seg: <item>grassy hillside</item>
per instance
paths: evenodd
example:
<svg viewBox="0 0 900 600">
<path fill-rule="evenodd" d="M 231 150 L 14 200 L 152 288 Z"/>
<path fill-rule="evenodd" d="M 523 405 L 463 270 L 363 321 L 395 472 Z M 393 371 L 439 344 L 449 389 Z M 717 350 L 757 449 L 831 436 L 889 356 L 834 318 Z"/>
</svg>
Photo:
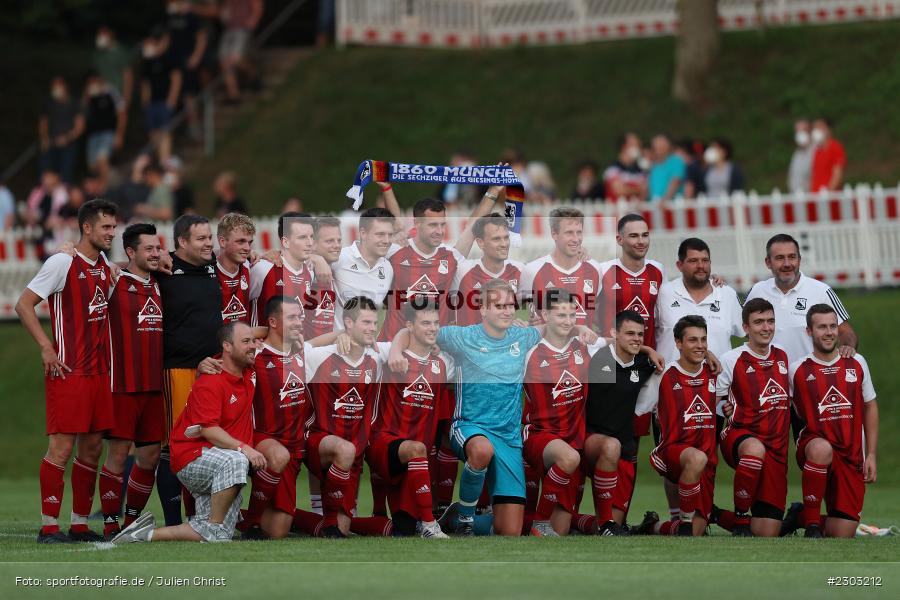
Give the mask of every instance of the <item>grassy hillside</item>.
<svg viewBox="0 0 900 600">
<path fill-rule="evenodd" d="M 335 209 L 351 181 L 356 165 L 365 158 L 441 164 L 458 148 L 471 149 L 483 162 L 495 161 L 502 148 L 517 147 L 529 158 L 548 161 L 563 195 L 571 190 L 576 162 L 590 157 L 604 165 L 614 154 L 614 135 L 628 127 L 645 137 L 664 129 L 677 137 L 727 135 L 732 141 L 750 187 L 767 191 L 783 183 L 793 143 L 792 121 L 797 116 L 826 114 L 836 119 L 836 135 L 845 142 L 850 160 L 848 176 L 851 181 L 882 181 L 889 184 L 900 180 L 900 168 L 894 159 L 900 149 L 900 113 L 893 108 L 900 86 L 900 21 L 833 27 L 809 27 L 726 34 L 713 83 L 711 106 L 702 115 L 688 110 L 669 98 L 674 41 L 671 37 L 554 48 L 520 48 L 486 51 L 456 51 L 353 48 L 322 53 L 299 65 L 292 79 L 277 96 L 234 127 L 214 159 L 202 165 L 195 178 L 204 194 L 216 170 L 235 169 L 241 174 L 244 193 L 257 213 L 275 213 L 290 194 L 302 197 L 310 210 Z M 427 192 L 428 187 L 399 189 L 402 201 Z"/>
</svg>

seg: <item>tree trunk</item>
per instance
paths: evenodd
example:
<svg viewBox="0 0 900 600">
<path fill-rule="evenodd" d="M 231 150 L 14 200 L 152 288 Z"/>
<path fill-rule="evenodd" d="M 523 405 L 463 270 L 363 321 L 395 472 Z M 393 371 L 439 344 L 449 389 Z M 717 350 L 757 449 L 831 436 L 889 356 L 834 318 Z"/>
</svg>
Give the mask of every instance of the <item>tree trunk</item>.
<svg viewBox="0 0 900 600">
<path fill-rule="evenodd" d="M 679 24 L 679 32 L 676 44 L 675 69 L 672 90 L 673 96 L 678 100 L 697 106 L 704 104 L 707 98 L 708 82 L 720 45 L 717 6 L 718 0 L 679 0 L 678 4 Z"/>
</svg>

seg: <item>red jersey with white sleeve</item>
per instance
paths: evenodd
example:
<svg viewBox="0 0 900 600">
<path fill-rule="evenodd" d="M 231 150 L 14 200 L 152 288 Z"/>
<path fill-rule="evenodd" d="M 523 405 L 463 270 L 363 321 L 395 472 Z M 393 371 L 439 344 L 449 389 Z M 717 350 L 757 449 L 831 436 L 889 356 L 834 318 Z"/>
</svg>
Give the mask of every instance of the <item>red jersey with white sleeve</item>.
<svg viewBox="0 0 900 600">
<path fill-rule="evenodd" d="M 311 296 L 304 307 L 304 338 L 310 340 L 322 335 L 333 332 L 335 328 L 335 311 L 336 293 L 332 282 L 324 286 L 319 281 L 313 281 Z"/>
<path fill-rule="evenodd" d="M 367 445 L 378 391 L 379 359 L 374 350 L 367 348 L 358 361 L 352 361 L 347 357 L 339 355 L 335 345 L 315 347 L 305 343 L 306 379 L 312 401 L 312 413 L 307 422 L 308 431 L 334 435 L 355 443 L 357 456 L 362 456 Z"/>
<path fill-rule="evenodd" d="M 417 247 L 415 239 L 411 237 L 407 246 L 395 248 L 387 257 L 393 269 L 392 292 L 388 297 L 386 316 L 379 335 L 379 341 L 392 341 L 395 335 L 406 326 L 402 307 L 409 301 L 415 298 L 434 300 L 439 303 L 440 324 L 451 324 L 453 315 L 447 299 L 452 286 L 458 265 L 465 258 L 454 248 L 443 244 L 427 255 Z"/>
<path fill-rule="evenodd" d="M 863 409 L 864 403 L 874 400 L 876 395 L 866 360 L 859 353 L 851 358 L 836 357 L 833 361 L 825 363 L 811 354 L 790 366 L 791 392 L 798 414 L 805 424 L 799 436 L 798 445 L 808 438 L 820 437 L 828 441 L 836 452 L 858 471 L 863 468 Z"/>
<path fill-rule="evenodd" d="M 257 382 L 253 399 L 253 417 L 254 431 L 275 439 L 287 448 L 302 452 L 305 424 L 311 412 L 311 403 L 306 384 L 304 350 L 302 346 L 296 344 L 288 353 L 264 343 L 256 355 L 254 366 Z"/>
<path fill-rule="evenodd" d="M 658 415 L 661 433 L 659 445 L 653 450 L 653 454 L 662 454 L 670 446 L 679 445 L 693 447 L 705 453 L 709 459 L 708 466 L 716 465 L 716 378 L 705 361 L 696 373 L 685 372 L 679 363 L 675 362 L 667 366 L 663 373 L 654 375 L 639 395 L 636 413 L 643 414 L 655 405 Z"/>
<path fill-rule="evenodd" d="M 270 261 L 261 258 L 250 270 L 250 299 L 252 303 L 251 314 L 251 325 L 258 325 L 265 326 L 265 306 L 272 297 L 282 295 L 296 298 L 303 308 L 311 293 L 311 289 L 314 277 L 313 273 L 306 264 L 302 264 L 299 269 L 293 269 L 285 259 L 281 268 L 277 267 Z M 300 316 L 306 317 L 303 311 Z"/>
<path fill-rule="evenodd" d="M 429 446 L 434 442 L 439 413 L 440 404 L 449 400 L 447 383 L 451 378 L 455 368 L 453 359 L 445 353 L 435 356 L 419 356 L 407 349 L 404 353 L 410 366 L 406 373 L 395 373 L 389 370 L 383 372 L 380 391 L 373 419 L 372 438 L 382 435 L 422 442 Z M 382 364 L 387 364 L 391 343 L 378 343 L 378 350 Z"/>
<path fill-rule="evenodd" d="M 644 345 L 656 348 L 654 317 L 659 290 L 665 280 L 663 266 L 655 260 L 646 260 L 642 269 L 637 272 L 630 272 L 622 263 L 620 258 L 600 263 L 602 282 L 601 286 L 604 293 L 604 300 L 597 312 L 597 321 L 600 326 L 600 330 L 605 336 L 614 327 L 615 315 L 624 310 L 631 310 L 638 313 L 645 321 Z"/>
<path fill-rule="evenodd" d="M 235 272 L 228 272 L 217 260 L 216 265 L 216 273 L 222 294 L 222 313 L 223 323 L 238 321 L 249 323 L 251 319 L 249 310 L 251 305 L 250 300 L 250 268 L 248 263 L 241 264 Z"/>
<path fill-rule="evenodd" d="M 252 415 L 253 399 L 256 376 L 252 368 L 248 368 L 238 377 L 226 371 L 213 375 L 200 375 L 193 385 L 184 410 L 176 422 L 169 437 L 172 470 L 175 474 L 201 455 L 203 448 L 210 448 L 214 445 L 200 435 L 200 428 L 221 427 L 233 438 L 252 447 L 253 436 Z"/>
<path fill-rule="evenodd" d="M 27 287 L 40 297 L 49 301 L 54 349 L 60 361 L 71 369 L 73 374 L 84 375 L 105 374 L 109 372 L 109 339 L 108 302 L 111 280 L 111 271 L 105 255 L 101 252 L 97 259 L 92 261 L 78 251 L 74 256 L 64 253 L 55 254 L 48 259 Z"/>
<path fill-rule="evenodd" d="M 488 270 L 481 260 L 473 260 L 465 259 L 458 265 L 456 276 L 452 285 L 451 305 L 455 308 L 456 326 L 467 326 L 482 323 L 481 310 L 481 289 L 484 284 L 493 279 L 500 279 L 508 283 L 518 292 L 524 264 L 518 261 L 506 260 L 502 270 L 498 273 L 494 273 Z"/>
<path fill-rule="evenodd" d="M 571 338 L 563 348 L 556 348 L 544 338 L 527 354 L 524 387 L 526 401 L 523 439 L 527 440 L 531 434 L 539 432 L 551 434 L 565 441 L 574 449 L 581 449 L 585 438 L 585 406 L 590 359 L 600 349 L 608 345 L 602 336 L 594 345 L 588 346 L 577 338 Z"/>
<path fill-rule="evenodd" d="M 532 299 L 531 310 L 532 314 L 539 315 L 540 305 L 546 291 L 552 289 L 563 289 L 574 295 L 577 305 L 576 317 L 578 325 L 590 326 L 594 321 L 594 314 L 597 307 L 597 297 L 601 290 L 601 280 L 599 264 L 594 261 L 581 261 L 569 269 L 564 269 L 555 264 L 550 254 L 526 264 L 521 278 L 519 290 L 520 297 L 524 299 Z"/>
<path fill-rule="evenodd" d="M 124 269 L 110 294 L 108 305 L 110 333 L 111 363 L 111 390 L 116 393 L 156 392 L 162 389 L 163 318 L 162 305 L 159 288 L 152 276 L 144 279 Z"/>
<path fill-rule="evenodd" d="M 727 400 L 733 407 L 733 413 L 725 430 L 738 429 L 750 431 L 782 462 L 786 461 L 790 418 L 790 397 L 788 391 L 790 387 L 788 372 L 789 363 L 785 350 L 772 344 L 765 356 L 758 355 L 745 344 L 726 353 L 719 358 L 722 369 L 717 378 L 717 396 L 728 396 Z"/>
</svg>

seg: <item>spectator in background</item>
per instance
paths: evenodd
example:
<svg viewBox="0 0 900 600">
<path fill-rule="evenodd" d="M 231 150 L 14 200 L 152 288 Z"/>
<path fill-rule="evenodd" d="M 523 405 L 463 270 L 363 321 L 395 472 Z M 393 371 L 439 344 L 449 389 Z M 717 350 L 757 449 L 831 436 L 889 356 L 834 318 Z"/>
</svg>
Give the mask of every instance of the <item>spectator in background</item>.
<svg viewBox="0 0 900 600">
<path fill-rule="evenodd" d="M 105 81 L 119 92 L 125 104 L 126 113 L 130 106 L 134 87 L 133 56 L 131 52 L 119 45 L 115 31 L 107 25 L 101 25 L 98 29 L 96 37 L 96 48 L 92 59 L 93 68 L 101 77 Z"/>
<path fill-rule="evenodd" d="M 553 179 L 551 171 L 546 163 L 538 161 L 531 161 L 525 169 L 530 186 L 526 189 L 527 199 L 530 204 L 547 204 L 556 200 L 556 185 Z"/>
<path fill-rule="evenodd" d="M 168 52 L 169 38 L 164 29 L 156 27 L 143 43 L 142 50 L 143 57 L 141 87 L 141 98 L 145 113 L 146 126 L 152 142 L 157 149 L 159 160 L 166 161 L 171 155 L 171 139 L 170 124 L 176 108 L 181 88 L 181 74 Z"/>
<path fill-rule="evenodd" d="M 219 57 L 227 94 L 227 100 L 233 103 L 239 101 L 240 93 L 238 78 L 239 72 L 258 85 L 258 74 L 248 59 L 248 52 L 253 33 L 258 25 L 263 13 L 263 0 L 224 0 L 220 13 L 224 28 L 219 47 Z"/>
<path fill-rule="evenodd" d="M 293 197 L 286 200 L 280 214 L 284 214 L 288 212 L 304 212 L 303 204 L 302 200 L 296 197 Z"/>
<path fill-rule="evenodd" d="M 95 175 L 89 175 L 82 180 L 81 188 L 87 200 L 90 200 L 100 198 L 102 199 L 106 197 L 106 182 Z"/>
<path fill-rule="evenodd" d="M 815 148 L 812 162 L 811 179 L 811 191 L 816 192 L 823 190 L 828 190 L 832 191 L 842 189 L 847 159 L 843 145 L 832 137 L 832 123 L 829 119 L 822 117 L 814 121 L 811 138 Z"/>
<path fill-rule="evenodd" d="M 229 171 L 218 174 L 214 182 L 214 191 L 216 194 L 216 200 L 214 209 L 218 219 L 230 212 L 235 212 L 243 214 L 249 214 L 246 204 L 239 196 L 237 192 L 237 182 L 235 173 Z"/>
<path fill-rule="evenodd" d="M 639 165 L 642 150 L 640 138 L 634 132 L 626 132 L 618 137 L 616 141 L 616 148 L 618 153 L 616 161 L 606 168 L 603 175 L 603 181 L 605 189 L 605 198 L 610 199 L 624 198 L 645 200 L 647 196 L 647 178 L 646 174 Z"/>
<path fill-rule="evenodd" d="M 38 125 L 41 154 L 40 162 L 41 172 L 51 169 L 58 173 L 65 182 L 72 181 L 77 153 L 76 142 L 84 130 L 84 121 L 79 101 L 71 96 L 66 81 L 60 76 L 55 76 L 51 81 L 49 97 L 40 116 Z"/>
<path fill-rule="evenodd" d="M 170 55 L 176 68 L 180 71 L 182 82 L 181 91 L 187 116 L 188 134 L 191 139 L 197 142 L 201 137 L 200 117 L 197 96 L 200 90 L 199 68 L 205 52 L 207 43 L 207 32 L 201 25 L 199 17 L 194 13 L 191 2 L 183 0 L 169 0 L 167 6 L 167 16 L 166 25 L 170 39 Z"/>
<path fill-rule="evenodd" d="M 182 162 L 178 157 L 172 156 L 164 165 L 165 173 L 163 177 L 163 182 L 172 193 L 174 201 L 175 218 L 179 217 L 184 214 L 195 213 L 194 206 L 194 196 L 192 188 L 188 184 L 184 182 L 182 175 Z"/>
<path fill-rule="evenodd" d="M 684 181 L 686 176 L 686 166 L 684 160 L 672 152 L 672 145 L 669 137 L 665 134 L 658 134 L 651 140 L 651 147 L 654 161 L 649 174 L 648 184 L 650 201 L 664 200 L 669 201 L 682 194 Z"/>
<path fill-rule="evenodd" d="M 59 210 L 54 221 L 51 228 L 57 231 L 61 229 L 78 229 L 78 210 L 83 205 L 86 200 L 85 192 L 78 186 L 70 186 L 68 189 L 68 200 Z M 56 235 L 57 238 L 64 238 L 65 236 Z"/>
<path fill-rule="evenodd" d="M 12 193 L 2 180 L 0 180 L 0 229 L 5 231 L 14 228 L 16 217 L 16 202 Z"/>
<path fill-rule="evenodd" d="M 37 239 L 39 252 L 42 257 L 44 250 L 43 241 L 50 237 L 49 228 L 57 218 L 60 210 L 68 201 L 68 192 L 59 175 L 54 169 L 49 169 L 42 172 L 40 184 L 31 191 L 26 202 L 25 220 L 27 225 L 42 228 L 43 232 Z"/>
<path fill-rule="evenodd" d="M 133 163 L 131 170 L 130 179 L 111 191 L 110 198 L 118 207 L 117 218 L 126 223 L 132 219 L 135 207 L 146 202 L 151 190 L 144 181 L 144 170 L 152 160 L 149 154 L 140 154 Z"/>
<path fill-rule="evenodd" d="M 443 201 L 446 205 L 457 204 L 467 206 L 472 206 L 478 203 L 486 189 L 480 186 L 470 185 L 463 185 L 451 183 L 441 185 L 437 193 L 437 197 Z M 450 160 L 450 166 L 473 166 L 476 164 L 473 156 L 467 152 L 459 151 L 452 154 Z"/>
<path fill-rule="evenodd" d="M 518 149 L 508 148 L 501 153 L 500 164 L 508 164 L 513 170 L 527 192 L 531 184 L 528 178 L 527 167 L 523 154 Z"/>
<path fill-rule="evenodd" d="M 744 189 L 744 178 L 741 168 L 733 161 L 732 146 L 728 140 L 722 138 L 712 139 L 704 153 L 704 160 L 706 167 L 704 175 L 705 193 L 712 198 L 726 196 L 736 191 Z"/>
<path fill-rule="evenodd" d="M 164 171 L 161 165 L 152 160 L 144 169 L 144 180 L 150 191 L 145 203 L 134 206 L 134 216 L 156 221 L 171 221 L 174 217 L 174 198 L 172 192 L 163 180 Z"/>
<path fill-rule="evenodd" d="M 127 117 L 124 100 L 116 89 L 108 85 L 97 72 L 92 72 L 87 75 L 83 104 L 85 119 L 87 162 L 88 168 L 105 181 L 109 173 L 110 160 L 113 150 L 120 150 L 123 145 Z"/>
<path fill-rule="evenodd" d="M 595 162 L 588 160 L 584 160 L 578 166 L 576 176 L 576 182 L 573 190 L 571 196 L 573 200 L 588 201 L 602 201 L 605 197 L 605 192 L 603 184 L 599 180 L 598 166 Z"/>
<path fill-rule="evenodd" d="M 705 144 L 700 140 L 683 139 L 675 145 L 675 154 L 681 158 L 685 164 L 685 178 L 683 192 L 684 198 L 694 198 L 701 194 L 706 193 L 706 186 L 704 177 L 707 165 L 704 161 Z"/>
<path fill-rule="evenodd" d="M 796 146 L 790 161 L 787 182 L 790 193 L 805 193 L 811 189 L 811 181 L 812 159 L 815 148 L 811 142 L 810 127 L 809 121 L 805 119 L 798 119 L 794 124 L 795 135 L 794 139 Z"/>
</svg>

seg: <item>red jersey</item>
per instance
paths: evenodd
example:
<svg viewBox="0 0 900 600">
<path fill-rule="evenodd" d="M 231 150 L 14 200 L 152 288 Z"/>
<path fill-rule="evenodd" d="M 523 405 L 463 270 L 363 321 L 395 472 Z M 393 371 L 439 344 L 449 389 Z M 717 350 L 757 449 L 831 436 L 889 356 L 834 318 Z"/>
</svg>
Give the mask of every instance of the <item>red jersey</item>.
<svg viewBox="0 0 900 600">
<path fill-rule="evenodd" d="M 867 363 L 860 353 L 851 358 L 843 358 L 839 356 L 829 363 L 824 363 L 811 354 L 790 366 L 791 391 L 798 414 L 805 424 L 800 437 L 821 437 L 830 443 L 832 448 L 859 470 L 863 468 L 863 403 L 876 399 L 876 395 Z"/>
<path fill-rule="evenodd" d="M 110 333 L 111 365 L 111 386 L 114 393 L 152 392 L 162 390 L 163 319 L 162 306 L 159 288 L 152 276 L 145 279 L 124 270 L 111 292 L 108 305 Z"/>
<path fill-rule="evenodd" d="M 574 295 L 577 305 L 577 325 L 590 326 L 594 321 L 594 314 L 597 302 L 597 297 L 601 289 L 601 282 L 599 265 L 593 261 L 583 261 L 568 269 L 563 269 L 555 264 L 549 254 L 525 265 L 520 284 L 519 292 L 523 299 L 532 299 L 531 310 L 533 314 L 538 314 L 546 291 L 552 289 L 563 289 Z"/>
<path fill-rule="evenodd" d="M 373 350 L 367 348 L 359 360 L 351 363 L 348 358 L 338 354 L 335 345 L 315 348 L 307 344 L 305 351 L 307 382 L 312 403 L 312 413 L 307 422 L 309 431 L 317 431 L 338 436 L 354 443 L 358 456 L 362 456 L 367 445 L 378 389 L 379 359 Z"/>
<path fill-rule="evenodd" d="M 192 428 L 198 426 L 203 428 L 214 427 L 221 427 L 232 437 L 245 444 L 252 446 L 253 437 L 252 412 L 254 389 L 256 376 L 252 368 L 247 368 L 239 378 L 225 371 L 215 375 L 200 375 L 193 385 L 185 407 L 175 424 L 169 437 L 172 470 L 175 474 L 201 455 L 203 448 L 210 448 L 214 446 Z"/>
<path fill-rule="evenodd" d="M 717 396 L 727 396 L 734 410 L 727 428 L 744 429 L 753 433 L 780 462 L 785 462 L 787 457 L 788 435 L 790 424 L 790 406 L 788 366 L 788 359 L 784 350 L 772 344 L 766 356 L 757 355 L 745 344 L 726 353 L 719 358 L 723 368 L 717 379 Z"/>
<path fill-rule="evenodd" d="M 253 266 L 250 273 L 251 277 L 250 298 L 252 302 L 251 315 L 251 325 L 257 325 L 266 326 L 265 315 L 265 305 L 274 296 L 282 295 L 296 298 L 304 308 L 311 293 L 311 288 L 313 281 L 313 274 L 305 264 L 301 266 L 299 270 L 295 270 L 284 260 L 282 268 L 277 268 L 272 262 L 262 259 Z"/>
<path fill-rule="evenodd" d="M 39 296 L 49 301 L 54 348 L 60 361 L 71 369 L 72 373 L 82 375 L 105 374 L 109 372 L 109 343 L 108 300 L 111 278 L 111 272 L 105 255 L 101 253 L 96 261 L 92 261 L 77 251 L 74 256 L 64 253 L 54 254 L 46 262 L 27 287 Z"/>
<path fill-rule="evenodd" d="M 250 269 L 247 263 L 240 265 L 236 271 L 232 273 L 227 272 L 217 260 L 216 265 L 216 273 L 222 294 L 222 313 L 223 323 L 238 321 L 250 323 Z"/>
<path fill-rule="evenodd" d="M 383 373 L 380 390 L 373 420 L 373 437 L 383 433 L 403 439 L 419 441 L 429 446 L 434 442 L 440 404 L 449 400 L 447 383 L 451 376 L 454 368 L 453 360 L 447 355 L 421 357 L 407 350 L 406 355 L 410 366 L 406 373 L 397 373 L 387 370 Z M 390 347 L 390 343 L 379 343 L 379 352 L 383 363 L 387 362 Z"/>
<path fill-rule="evenodd" d="M 530 434 L 539 431 L 556 435 L 575 449 L 581 449 L 585 438 L 585 406 L 589 368 L 591 356 L 607 344 L 601 337 L 597 344 L 589 347 L 576 338 L 572 338 L 563 348 L 555 348 L 544 338 L 527 354 L 524 387 L 526 401 L 523 437 L 526 441 Z"/>
<path fill-rule="evenodd" d="M 482 323 L 481 310 L 481 288 L 488 281 L 492 279 L 501 279 L 509 283 L 514 290 L 518 291 L 524 265 L 517 261 L 506 260 L 504 267 L 500 273 L 493 273 L 486 269 L 481 260 L 474 261 L 466 259 L 458 265 L 455 279 L 452 288 L 454 292 L 451 296 L 450 303 L 455 310 L 456 326 L 466 326 Z"/>
<path fill-rule="evenodd" d="M 335 331 L 334 321 L 336 294 L 333 284 L 324 285 L 314 282 L 312 288 L 312 293 L 305 306 L 304 325 L 304 338 L 308 340 Z"/>
<path fill-rule="evenodd" d="M 452 311 L 448 301 L 448 292 L 451 290 L 458 264 L 465 258 L 454 248 L 442 245 L 428 255 L 419 250 L 415 243 L 415 239 L 411 238 L 408 245 L 387 256 L 393 270 L 392 291 L 387 300 L 387 312 L 379 337 L 379 341 L 392 341 L 394 336 L 405 327 L 405 318 L 403 314 L 403 304 L 414 298 L 424 298 L 436 300 L 439 304 L 441 324 L 451 324 Z"/>
<path fill-rule="evenodd" d="M 277 440 L 287 448 L 302 451 L 304 440 L 304 427 L 311 411 L 311 401 L 307 392 L 304 353 L 303 347 L 297 346 L 287 353 L 283 352 L 264 343 L 257 353 L 254 365 L 256 377 L 256 386 L 253 401 L 253 427 L 255 431 L 263 433 Z"/>
<path fill-rule="evenodd" d="M 655 327 L 654 316 L 659 290 L 664 280 L 663 266 L 654 260 L 647 260 L 640 271 L 633 273 L 624 267 L 619 258 L 601 263 L 600 267 L 602 278 L 601 288 L 604 292 L 604 301 L 597 311 L 597 321 L 604 336 L 614 327 L 615 315 L 624 310 L 633 310 L 643 317 L 645 323 L 644 344 L 655 349 Z"/>
<path fill-rule="evenodd" d="M 716 447 L 716 379 L 705 362 L 697 373 L 685 373 L 677 362 L 669 365 L 662 375 L 654 375 L 640 394 L 638 402 L 639 406 L 646 406 L 648 399 L 655 398 L 661 432 L 659 444 L 654 453 L 672 445 L 683 445 L 696 448 L 704 452 L 709 460 L 708 465 L 715 465 L 717 460 Z M 638 408 L 635 413 L 640 414 L 646 411 Z"/>
</svg>

